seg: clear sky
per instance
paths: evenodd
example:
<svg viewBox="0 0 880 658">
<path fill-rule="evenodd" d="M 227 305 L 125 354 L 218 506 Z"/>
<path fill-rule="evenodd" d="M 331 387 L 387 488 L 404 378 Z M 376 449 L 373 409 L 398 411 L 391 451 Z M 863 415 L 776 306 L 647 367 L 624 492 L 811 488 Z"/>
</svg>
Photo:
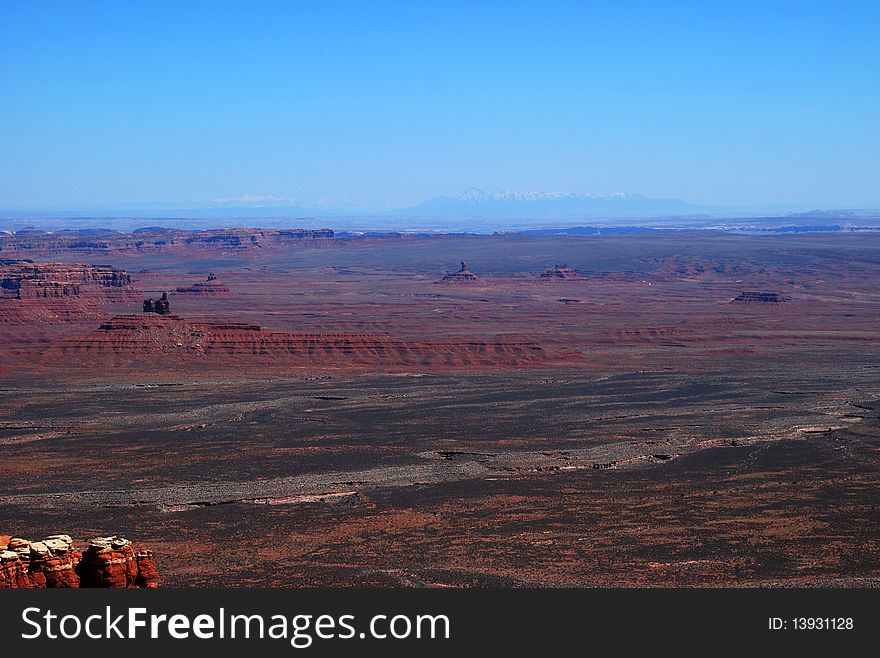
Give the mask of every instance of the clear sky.
<svg viewBox="0 0 880 658">
<path fill-rule="evenodd" d="M 219 2 L 55 2 L 0 0 L 0 208 L 233 198 L 248 194 L 308 199 L 348 197 L 366 208 L 413 205 L 427 198 L 476 186 L 488 191 L 514 189 L 591 193 L 632 192 L 708 204 L 880 205 L 880 2 L 836 1 L 553 2 L 333 2 Z"/>
</svg>

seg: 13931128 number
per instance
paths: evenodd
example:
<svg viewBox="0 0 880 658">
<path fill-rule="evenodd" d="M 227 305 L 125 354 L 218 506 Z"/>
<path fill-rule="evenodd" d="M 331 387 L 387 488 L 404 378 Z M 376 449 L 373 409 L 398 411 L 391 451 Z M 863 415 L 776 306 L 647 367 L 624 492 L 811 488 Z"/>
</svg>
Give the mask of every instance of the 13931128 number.
<svg viewBox="0 0 880 658">
<path fill-rule="evenodd" d="M 795 617 L 790 620 L 793 630 L 853 630 L 853 619 L 849 617 Z"/>
</svg>

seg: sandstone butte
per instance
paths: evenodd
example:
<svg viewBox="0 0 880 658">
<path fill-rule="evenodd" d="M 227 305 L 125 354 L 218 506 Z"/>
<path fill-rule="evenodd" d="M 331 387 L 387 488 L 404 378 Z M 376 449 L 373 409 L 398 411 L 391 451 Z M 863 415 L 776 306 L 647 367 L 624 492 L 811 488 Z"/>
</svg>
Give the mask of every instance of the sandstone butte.
<svg viewBox="0 0 880 658">
<path fill-rule="evenodd" d="M 51 362 L 61 358 L 69 368 L 103 366 L 149 368 L 162 368 L 163 364 L 224 365 L 280 365 L 292 367 L 324 367 L 341 368 L 378 367 L 385 368 L 408 367 L 456 368 L 463 367 L 526 367 L 550 362 L 553 357 L 539 344 L 527 341 L 484 338 L 476 339 L 411 340 L 376 334 L 318 334 L 290 333 L 266 329 L 254 324 L 234 322 L 203 322 L 189 321 L 179 316 L 147 313 L 115 316 L 84 336 L 60 341 L 43 352 L 43 358 Z"/>
<path fill-rule="evenodd" d="M 71 263 L 35 263 L 29 260 L 1 259 L 0 264 L 0 321 L 10 324 L 28 323 L 34 320 L 66 321 L 74 317 L 100 315 L 100 307 L 109 303 L 130 303 L 140 297 L 131 286 L 131 276 L 124 270 L 107 265 L 90 265 Z"/>
<path fill-rule="evenodd" d="M 209 297 L 225 297 L 229 295 L 230 291 L 228 287 L 219 281 L 213 273 L 209 273 L 207 280 L 203 282 L 197 282 L 190 286 L 176 288 L 176 293 L 181 294 L 188 294 Z"/>
<path fill-rule="evenodd" d="M 155 370 L 182 364 L 209 367 L 236 365 L 247 367 L 310 367 L 340 369 L 379 368 L 390 370 L 413 368 L 451 369 L 464 368 L 515 368 L 542 365 L 561 359 L 568 362 L 576 355 L 551 355 L 539 343 L 502 337 L 451 337 L 435 340 L 366 333 L 288 333 L 241 322 L 189 321 L 172 314 L 167 294 L 158 299 L 144 300 L 142 315 L 119 315 L 104 321 L 88 334 L 58 340 L 27 363 L 50 365 L 60 358 L 68 368 L 106 366 Z M 4 294 L 0 298 L 0 322 L 8 326 L 23 325 L 39 319 L 43 326 L 82 325 L 84 320 L 104 318 L 103 306 L 109 302 L 127 304 L 141 298 L 131 286 L 131 277 L 122 269 L 98 265 L 47 263 L 8 259 L 0 261 L 0 280 Z M 212 276 L 197 289 L 222 293 L 226 288 Z M 478 281 L 465 264 L 455 278 L 464 281 Z"/>
<path fill-rule="evenodd" d="M 80 295 L 83 287 L 93 287 L 107 291 L 124 290 L 131 285 L 131 276 L 123 270 L 107 265 L 91 265 L 72 263 L 38 263 L 25 259 L 0 259 L 0 287 L 5 297 L 13 297 L 17 299 L 25 299 L 37 297 L 59 297 Z"/>
<path fill-rule="evenodd" d="M 553 265 L 555 266 L 540 274 L 540 278 L 548 280 L 571 279 L 579 279 L 581 278 L 578 272 L 566 263 Z"/>
<path fill-rule="evenodd" d="M 155 313 L 161 315 L 170 315 L 170 300 L 168 299 L 167 292 L 163 292 L 160 298 L 157 299 L 149 298 L 143 301 L 143 313 Z"/>
<path fill-rule="evenodd" d="M 460 264 L 460 269 L 456 272 L 447 272 L 438 283 L 446 285 L 463 286 L 480 286 L 484 285 L 483 281 L 476 275 L 469 270 L 466 262 L 462 261 Z"/>
<path fill-rule="evenodd" d="M 41 541 L 31 541 L 16 537 L 0 537 L 0 588 L 156 588 L 158 584 L 158 574 L 153 561 L 153 553 L 145 549 L 135 550 L 130 541 L 118 536 L 93 538 L 83 552 L 74 547 L 72 538 L 65 534 L 49 535 Z"/>
</svg>

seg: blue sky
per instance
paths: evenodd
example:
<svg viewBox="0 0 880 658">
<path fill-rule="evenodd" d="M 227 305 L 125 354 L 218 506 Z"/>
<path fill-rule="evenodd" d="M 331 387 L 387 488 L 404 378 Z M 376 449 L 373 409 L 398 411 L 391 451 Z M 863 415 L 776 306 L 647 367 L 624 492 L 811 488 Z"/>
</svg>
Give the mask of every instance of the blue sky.
<svg viewBox="0 0 880 658">
<path fill-rule="evenodd" d="M 400 207 L 474 186 L 490 191 L 513 189 L 594 193 L 631 192 L 707 204 L 797 204 L 827 207 L 880 204 L 880 2 L 435 2 L 52 2 L 0 0 L 0 208 L 206 200 L 253 194 L 303 199 L 348 198 L 367 208 Z"/>
</svg>

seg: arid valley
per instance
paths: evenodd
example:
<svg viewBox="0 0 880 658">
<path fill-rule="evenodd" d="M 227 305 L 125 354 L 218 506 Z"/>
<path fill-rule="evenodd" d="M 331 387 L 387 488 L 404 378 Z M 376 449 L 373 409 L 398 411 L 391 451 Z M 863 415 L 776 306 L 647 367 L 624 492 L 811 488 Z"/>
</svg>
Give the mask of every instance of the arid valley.
<svg viewBox="0 0 880 658">
<path fill-rule="evenodd" d="M 237 229 L 194 232 L 155 229 L 132 233 L 0 235 L 0 533 L 37 537 L 63 530 L 78 540 L 115 531 L 150 545 L 163 586 L 581 587 L 586 586 L 863 586 L 880 579 L 880 234 L 737 235 L 716 231 L 662 231 L 647 235 L 335 235 L 330 231 Z"/>
</svg>

